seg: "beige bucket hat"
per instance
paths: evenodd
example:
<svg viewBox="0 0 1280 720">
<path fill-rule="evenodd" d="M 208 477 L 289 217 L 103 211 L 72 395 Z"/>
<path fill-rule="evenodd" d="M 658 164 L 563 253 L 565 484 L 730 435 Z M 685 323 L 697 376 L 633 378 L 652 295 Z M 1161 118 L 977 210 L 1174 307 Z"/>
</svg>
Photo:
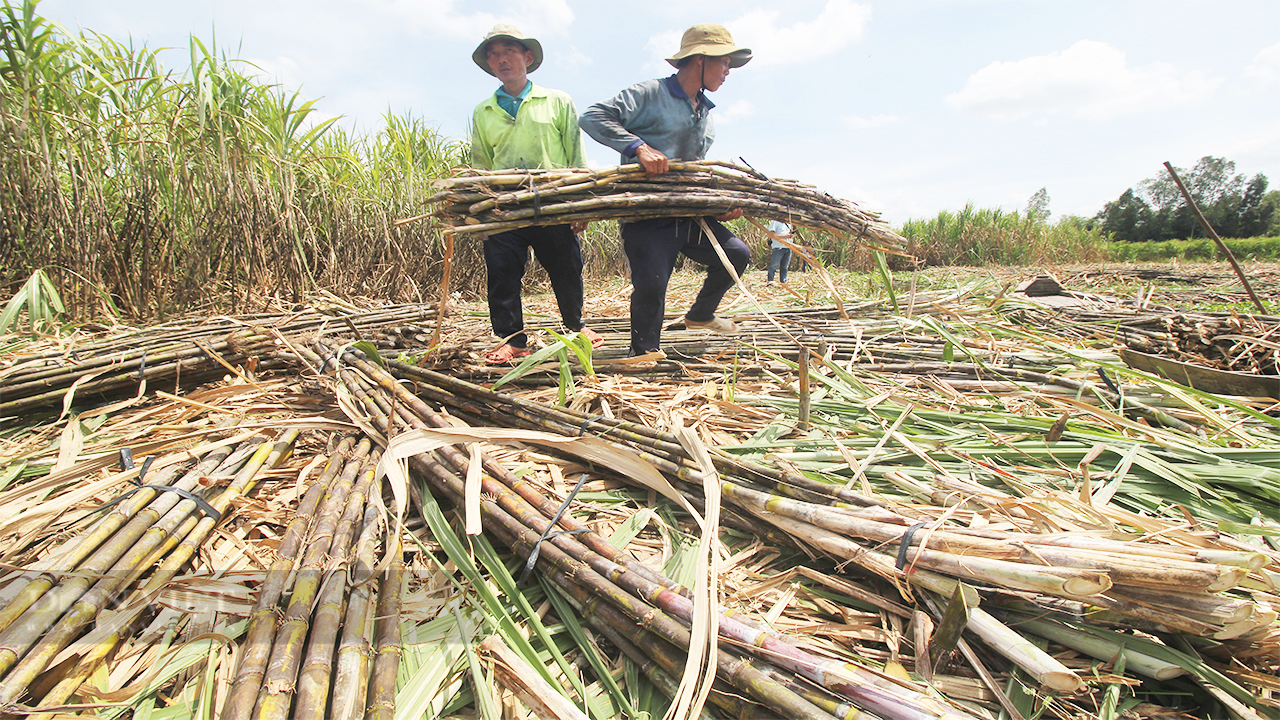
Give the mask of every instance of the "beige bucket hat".
<svg viewBox="0 0 1280 720">
<path fill-rule="evenodd" d="M 543 50 L 538 40 L 524 35 L 519 29 L 512 25 L 502 24 L 497 24 L 489 32 L 473 53 L 473 60 L 482 70 L 491 75 L 495 75 L 488 66 L 486 55 L 486 47 L 492 40 L 503 39 L 511 40 L 521 44 L 528 50 L 533 52 L 534 60 L 527 68 L 526 72 L 532 72 L 540 66 L 543 60 Z"/>
<path fill-rule="evenodd" d="M 750 49 L 737 47 L 727 29 L 723 25 L 712 23 L 704 23 L 692 26 L 683 34 L 679 51 L 666 61 L 675 67 L 679 60 L 690 56 L 703 55 L 715 57 L 731 56 L 730 67 L 737 68 L 746 64 L 753 57 Z"/>
</svg>

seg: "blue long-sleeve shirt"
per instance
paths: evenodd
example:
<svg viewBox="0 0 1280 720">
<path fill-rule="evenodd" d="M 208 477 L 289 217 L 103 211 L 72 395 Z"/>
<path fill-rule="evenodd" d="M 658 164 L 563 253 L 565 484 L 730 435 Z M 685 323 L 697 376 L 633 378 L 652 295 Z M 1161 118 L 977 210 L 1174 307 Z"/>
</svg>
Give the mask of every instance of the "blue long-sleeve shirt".
<svg viewBox="0 0 1280 720">
<path fill-rule="evenodd" d="M 634 162 L 637 148 L 646 143 L 671 159 L 688 161 L 704 159 L 714 139 L 714 124 L 709 112 L 714 106 L 700 90 L 698 94 L 698 110 L 694 110 L 687 95 L 673 75 L 667 78 L 644 81 L 623 90 L 611 99 L 590 106 L 581 116 L 578 126 L 595 140 L 618 151 L 624 164 Z"/>
</svg>

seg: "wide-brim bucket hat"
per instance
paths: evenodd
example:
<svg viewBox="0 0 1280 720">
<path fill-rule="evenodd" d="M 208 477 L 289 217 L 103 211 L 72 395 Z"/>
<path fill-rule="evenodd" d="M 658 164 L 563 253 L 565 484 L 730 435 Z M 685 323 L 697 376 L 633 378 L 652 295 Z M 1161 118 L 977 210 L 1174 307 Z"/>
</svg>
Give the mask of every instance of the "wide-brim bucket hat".
<svg viewBox="0 0 1280 720">
<path fill-rule="evenodd" d="M 752 57 L 752 50 L 736 46 L 729 32 L 724 26 L 713 23 L 704 23 L 692 26 L 683 34 L 679 51 L 666 61 L 676 67 L 679 61 L 689 56 L 704 55 L 714 57 L 730 56 L 730 68 L 737 68 L 746 64 Z"/>
<path fill-rule="evenodd" d="M 495 40 L 506 39 L 519 43 L 534 54 L 534 61 L 527 67 L 526 72 L 532 72 L 540 66 L 543 60 L 543 50 L 538 40 L 534 38 L 526 36 L 515 26 L 504 24 L 498 24 L 493 27 L 473 52 L 473 62 L 487 73 L 496 77 L 495 73 L 489 68 L 486 56 L 486 48 L 489 43 Z"/>
</svg>

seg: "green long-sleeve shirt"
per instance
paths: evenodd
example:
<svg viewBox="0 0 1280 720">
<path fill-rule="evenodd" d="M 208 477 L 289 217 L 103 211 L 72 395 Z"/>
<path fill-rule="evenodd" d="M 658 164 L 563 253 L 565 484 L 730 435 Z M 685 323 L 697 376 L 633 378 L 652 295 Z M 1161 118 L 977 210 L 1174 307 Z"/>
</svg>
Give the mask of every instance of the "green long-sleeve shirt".
<svg viewBox="0 0 1280 720">
<path fill-rule="evenodd" d="M 514 118 L 499 106 L 495 95 L 491 95 L 476 107 L 472 119 L 472 161 L 475 166 L 488 169 L 585 167 L 586 163 L 576 108 L 568 94 L 533 84 Z"/>
</svg>

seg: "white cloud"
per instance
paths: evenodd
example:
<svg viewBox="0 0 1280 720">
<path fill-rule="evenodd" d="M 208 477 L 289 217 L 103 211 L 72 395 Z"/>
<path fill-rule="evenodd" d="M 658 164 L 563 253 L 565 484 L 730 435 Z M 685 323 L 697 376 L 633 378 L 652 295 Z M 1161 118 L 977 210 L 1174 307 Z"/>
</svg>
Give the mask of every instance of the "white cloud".
<svg viewBox="0 0 1280 720">
<path fill-rule="evenodd" d="M 817 17 L 808 21 L 798 21 L 786 26 L 779 22 L 784 16 L 783 10 L 755 10 L 727 24 L 736 41 L 751 48 L 753 52 L 753 64 L 793 64 L 836 53 L 860 38 L 871 17 L 871 5 L 853 3 L 848 0 L 829 0 Z M 786 16 L 789 20 L 793 15 L 789 11 Z"/>
<path fill-rule="evenodd" d="M 300 75 L 300 63 L 292 57 L 282 55 L 271 59 L 251 58 L 247 60 L 248 66 L 243 69 L 269 83 L 279 85 L 283 91 L 293 92 L 303 85 Z"/>
<path fill-rule="evenodd" d="M 871 17 L 871 6 L 844 0 L 829 0 L 813 20 L 798 21 L 788 25 L 783 24 L 784 13 L 781 9 L 754 10 L 724 24 L 738 45 L 750 48 L 753 53 L 752 65 L 797 63 L 839 52 L 852 42 L 860 38 Z M 664 58 L 674 55 L 678 49 L 685 27 L 652 35 L 646 47 L 654 61 L 665 67 Z M 790 20 L 794 14 L 789 12 L 784 16 Z"/>
<path fill-rule="evenodd" d="M 1244 74 L 1248 77 L 1257 79 L 1265 83 L 1271 83 L 1280 81 L 1280 42 L 1264 49 L 1257 54 L 1251 64 L 1245 68 Z"/>
<path fill-rule="evenodd" d="M 549 59 L 554 59 L 554 64 L 563 68 L 570 68 L 590 65 L 594 62 L 590 57 L 583 53 L 575 47 L 571 46 L 567 52 L 548 52 Z"/>
<path fill-rule="evenodd" d="M 993 63 L 972 74 L 963 89 L 947 97 L 945 102 L 958 111 L 1008 122 L 1035 115 L 1065 114 L 1089 120 L 1100 121 L 1123 115 L 1161 110 L 1202 100 L 1212 93 L 1221 82 L 1200 72 L 1180 72 L 1168 63 L 1158 62 L 1138 67 L 1128 66 L 1124 52 L 1103 43 L 1084 39 L 1064 51 L 1014 61 Z"/>
<path fill-rule="evenodd" d="M 845 116 L 841 117 L 841 122 L 848 127 L 857 130 L 869 129 L 879 127 L 895 124 L 901 121 L 901 117 L 894 115 L 885 115 L 881 114 L 866 118 L 858 116 Z"/>
<path fill-rule="evenodd" d="M 566 0 L 510 0 L 500 3 L 486 3 L 497 6 L 494 12 L 464 12 L 456 6 L 468 4 L 447 0 L 361 0 L 361 4 L 394 18 L 415 31 L 426 31 L 434 35 L 464 39 L 471 38 L 479 39 L 497 23 L 512 24 L 528 35 L 540 38 L 545 35 L 564 36 L 574 19 L 574 15 Z"/>
<path fill-rule="evenodd" d="M 714 115 L 716 119 L 715 121 L 717 125 L 722 125 L 731 123 L 743 117 L 749 116 L 755 114 L 755 109 L 752 103 L 747 100 L 737 100 L 726 106 L 722 105 L 717 105 Z"/>
</svg>

